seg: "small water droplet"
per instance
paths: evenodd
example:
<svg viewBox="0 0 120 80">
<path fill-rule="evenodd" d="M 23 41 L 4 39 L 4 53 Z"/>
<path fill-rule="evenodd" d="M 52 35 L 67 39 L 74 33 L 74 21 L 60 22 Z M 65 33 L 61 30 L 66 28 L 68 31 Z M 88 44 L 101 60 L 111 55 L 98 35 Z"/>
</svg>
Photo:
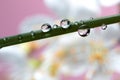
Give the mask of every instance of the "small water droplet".
<svg viewBox="0 0 120 80">
<path fill-rule="evenodd" d="M 89 18 L 92 20 L 95 18 L 91 17 Z"/>
<path fill-rule="evenodd" d="M 30 33 L 33 39 L 34 37 L 35 39 L 35 35 L 34 31 L 31 31 Z"/>
<path fill-rule="evenodd" d="M 45 25 L 44 23 L 41 27 L 41 29 L 43 32 L 47 32 L 51 30 L 51 25 L 47 23 Z"/>
<path fill-rule="evenodd" d="M 4 42 L 8 41 L 7 40 L 7 38 L 3 38 Z"/>
<path fill-rule="evenodd" d="M 64 19 L 60 22 L 60 26 L 65 29 L 68 29 L 66 28 L 70 27 L 70 21 L 68 19 Z"/>
<path fill-rule="evenodd" d="M 103 24 L 101 28 L 102 30 L 106 30 L 107 29 L 107 25 L 105 24 Z"/>
<path fill-rule="evenodd" d="M 81 37 L 85 37 L 89 35 L 90 33 L 90 29 L 80 29 L 79 28 L 78 33 Z"/>
<path fill-rule="evenodd" d="M 19 42 L 22 42 L 22 36 L 20 35 L 18 36 Z"/>
<path fill-rule="evenodd" d="M 53 28 L 58 28 L 59 26 L 55 24 L 54 23 Z"/>
<path fill-rule="evenodd" d="M 73 23 L 77 26 L 79 23 L 77 22 Z"/>
</svg>

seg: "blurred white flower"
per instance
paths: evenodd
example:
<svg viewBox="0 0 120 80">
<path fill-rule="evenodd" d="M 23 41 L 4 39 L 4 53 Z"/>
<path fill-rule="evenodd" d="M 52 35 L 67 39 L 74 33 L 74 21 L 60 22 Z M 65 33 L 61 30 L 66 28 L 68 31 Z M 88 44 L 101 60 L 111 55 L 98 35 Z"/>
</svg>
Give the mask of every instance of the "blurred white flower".
<svg viewBox="0 0 120 80">
<path fill-rule="evenodd" d="M 44 1 L 48 8 L 51 8 L 49 9 L 54 10 L 52 11 L 58 15 L 56 16 L 62 17 L 60 18 L 65 18 L 69 13 L 69 3 L 65 0 L 44 0 Z"/>
<path fill-rule="evenodd" d="M 24 52 L 20 47 L 16 46 L 9 46 L 11 47 L 7 47 L 0 49 L 0 65 L 1 63 L 0 68 L 0 72 L 2 69 L 2 71 L 0 74 L 1 77 L 0 78 L 3 80 L 29 80 L 31 77 L 31 71 L 29 66 L 28 65 L 25 53 Z M 7 79 L 4 79 L 5 76 L 7 76 Z M 4 75 L 2 74 L 1 73 L 4 73 Z M 3 66 L 5 67 L 2 67 Z M 4 76 L 1 76 L 2 75 Z"/>
<path fill-rule="evenodd" d="M 29 32 L 35 30 L 40 30 L 41 29 L 41 25 L 45 24 L 43 23 L 48 23 L 52 25 L 53 23 L 53 18 L 50 17 L 46 15 L 42 15 L 38 14 L 40 15 L 35 15 L 26 17 L 21 23 L 20 26 L 20 30 L 19 28 L 20 32 L 20 33 L 24 33 Z"/>
<path fill-rule="evenodd" d="M 62 17 L 67 18 L 65 17 L 70 18 L 76 20 L 84 19 L 88 19 L 90 17 L 96 17 L 96 15 L 98 15 L 100 11 L 100 6 L 99 8 L 98 1 L 97 0 L 93 0 L 89 1 L 90 0 L 83 0 L 85 1 L 81 0 L 44 0 L 46 5 L 51 9 L 54 11 L 52 12 L 55 12 L 59 17 L 64 18 Z"/>
</svg>

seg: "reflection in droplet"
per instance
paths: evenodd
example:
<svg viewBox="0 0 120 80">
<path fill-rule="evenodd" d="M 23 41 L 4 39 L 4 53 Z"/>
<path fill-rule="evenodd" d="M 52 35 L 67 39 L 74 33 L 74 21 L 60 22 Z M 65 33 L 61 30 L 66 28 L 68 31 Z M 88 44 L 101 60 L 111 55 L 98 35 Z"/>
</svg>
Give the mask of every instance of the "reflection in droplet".
<svg viewBox="0 0 120 80">
<path fill-rule="evenodd" d="M 78 29 L 78 33 L 81 37 L 85 37 L 89 35 L 90 33 L 90 29 Z"/>
<path fill-rule="evenodd" d="M 106 30 L 107 29 L 107 25 L 105 24 L 103 24 L 101 28 L 102 30 Z"/>
<path fill-rule="evenodd" d="M 41 29 L 43 32 L 47 32 L 51 30 L 51 25 L 47 23 L 45 25 L 44 23 L 41 27 Z"/>
<path fill-rule="evenodd" d="M 69 27 L 70 27 L 70 21 L 68 19 L 64 19 L 60 22 L 60 26 L 65 29 Z"/>
<path fill-rule="evenodd" d="M 53 28 L 58 28 L 59 26 L 55 24 L 54 23 Z"/>
</svg>

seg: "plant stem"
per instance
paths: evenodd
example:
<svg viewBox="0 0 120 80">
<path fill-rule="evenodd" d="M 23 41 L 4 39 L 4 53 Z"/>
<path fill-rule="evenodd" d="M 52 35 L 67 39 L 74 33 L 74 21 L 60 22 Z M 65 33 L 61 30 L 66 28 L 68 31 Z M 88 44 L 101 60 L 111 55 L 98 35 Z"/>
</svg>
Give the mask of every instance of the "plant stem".
<svg viewBox="0 0 120 80">
<path fill-rule="evenodd" d="M 86 29 L 95 28 L 103 25 L 103 24 L 107 25 L 120 22 L 120 14 L 116 15 L 115 15 L 104 17 L 98 18 L 90 20 L 88 20 L 84 21 L 84 25 L 86 25 L 85 27 L 81 27 L 79 26 L 83 25 L 80 21 L 76 23 L 79 23 L 77 24 L 74 22 L 71 23 L 69 28 L 65 29 L 64 29 L 60 26 L 57 28 L 50 30 L 52 31 L 46 32 L 47 33 L 40 31 L 42 30 L 28 32 L 28 33 L 19 34 L 17 35 L 4 38 L 1 38 L 0 41 L 0 46 L 1 48 L 7 46 L 9 46 L 22 43 L 36 40 L 41 39 L 47 38 L 60 35 L 69 33 L 77 31 L 79 29 Z"/>
</svg>

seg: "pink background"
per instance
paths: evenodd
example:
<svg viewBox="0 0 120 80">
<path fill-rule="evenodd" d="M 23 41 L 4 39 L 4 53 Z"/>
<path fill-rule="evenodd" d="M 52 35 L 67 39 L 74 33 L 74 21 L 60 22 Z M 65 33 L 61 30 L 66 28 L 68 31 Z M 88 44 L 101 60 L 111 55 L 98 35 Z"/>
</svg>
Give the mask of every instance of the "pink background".
<svg viewBox="0 0 120 80">
<path fill-rule="evenodd" d="M 51 16 L 54 14 L 44 5 L 43 0 L 0 0 L 0 37 L 3 37 L 17 34 L 18 32 L 18 27 L 22 20 L 27 16 L 29 16 L 35 14 L 45 14 Z"/>
</svg>

